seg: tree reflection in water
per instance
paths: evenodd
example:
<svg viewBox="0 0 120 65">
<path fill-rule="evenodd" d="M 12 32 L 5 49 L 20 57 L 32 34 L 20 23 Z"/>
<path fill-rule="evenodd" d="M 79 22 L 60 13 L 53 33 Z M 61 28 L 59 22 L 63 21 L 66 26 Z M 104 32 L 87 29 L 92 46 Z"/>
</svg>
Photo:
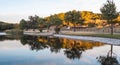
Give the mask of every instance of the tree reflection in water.
<svg viewBox="0 0 120 65">
<path fill-rule="evenodd" d="M 19 40 L 21 36 L 22 35 L 0 35 L 0 41 L 9 40 Z"/>
<path fill-rule="evenodd" d="M 67 56 L 67 58 L 71 59 L 75 59 L 76 58 L 80 59 L 82 52 L 82 51 L 77 50 L 79 49 L 73 48 L 71 49 L 67 49 L 64 51 L 66 56 Z"/>
<path fill-rule="evenodd" d="M 30 36 L 29 35 L 17 36 L 13 36 L 8 35 L 4 36 L 0 36 L 0 41 L 9 40 L 18 40 L 20 39 L 22 45 L 29 45 L 30 49 L 33 50 L 39 51 L 40 50 L 47 48 L 49 48 L 51 52 L 59 53 L 62 48 L 64 51 L 64 56 L 65 54 L 67 58 L 72 59 L 80 59 L 82 55 L 82 52 L 88 49 L 92 49 L 94 47 L 101 46 L 105 44 L 98 42 L 91 42 L 87 41 L 75 40 L 63 38 L 47 37 Z M 111 45 L 111 50 L 108 52 L 107 56 L 101 56 L 97 58 L 98 60 L 101 64 L 102 65 L 120 65 L 118 61 L 116 56 L 113 55 L 113 45 Z"/>
<path fill-rule="evenodd" d="M 5 36 L 0 36 L 0 41 L 9 40 L 20 40 L 22 45 L 29 45 L 30 49 L 33 50 L 39 51 L 40 50 L 47 48 L 49 48 L 51 52 L 59 53 L 62 48 L 64 53 L 64 54 L 67 58 L 72 59 L 80 59 L 83 51 L 87 50 L 88 49 L 92 49 L 93 47 L 105 45 L 102 43 L 96 42 L 92 42 L 77 40 L 68 39 L 64 38 L 50 37 L 46 37 L 32 36 L 27 35 L 19 36 L 11 36 L 7 35 Z"/>
<path fill-rule="evenodd" d="M 55 52 L 56 53 L 60 52 L 61 49 L 63 44 L 60 40 L 59 38 L 53 38 L 53 41 L 49 40 L 49 43 L 47 44 L 51 44 L 49 45 L 50 47 L 51 52 Z"/>
<path fill-rule="evenodd" d="M 37 51 L 47 48 L 49 48 L 51 52 L 59 53 L 61 49 L 64 49 L 64 54 L 65 54 L 67 58 L 72 59 L 80 59 L 83 51 L 88 50 L 86 49 L 91 49 L 96 46 L 100 46 L 105 44 L 103 44 L 98 42 L 92 42 L 77 40 L 75 40 L 63 38 L 51 37 L 52 38 L 48 37 L 44 37 L 32 36 L 25 35 L 20 38 L 22 39 L 20 39 L 22 44 L 24 45 L 28 44 L 26 45 L 29 45 L 31 50 L 36 50 Z"/>
<path fill-rule="evenodd" d="M 120 65 L 118 61 L 116 56 L 113 56 L 114 52 L 113 54 L 113 45 L 111 45 L 111 49 L 108 53 L 107 56 L 101 56 L 97 58 L 99 60 L 97 61 L 101 63 L 101 65 Z"/>
<path fill-rule="evenodd" d="M 28 44 L 29 45 L 31 50 L 36 50 L 37 51 L 45 48 L 49 48 L 48 47 L 47 45 L 42 43 L 43 42 L 39 42 L 37 36 L 22 36 L 21 39 L 20 39 L 22 44 L 24 45 Z"/>
<path fill-rule="evenodd" d="M 77 59 L 75 58 L 80 59 L 80 58 L 82 54 L 82 50 L 83 52 L 85 48 L 77 46 L 81 44 L 77 43 L 75 42 L 77 41 L 73 41 L 72 46 L 71 48 L 67 48 L 64 52 L 66 52 L 64 54 L 68 57 L 66 58 L 73 59 Z"/>
</svg>

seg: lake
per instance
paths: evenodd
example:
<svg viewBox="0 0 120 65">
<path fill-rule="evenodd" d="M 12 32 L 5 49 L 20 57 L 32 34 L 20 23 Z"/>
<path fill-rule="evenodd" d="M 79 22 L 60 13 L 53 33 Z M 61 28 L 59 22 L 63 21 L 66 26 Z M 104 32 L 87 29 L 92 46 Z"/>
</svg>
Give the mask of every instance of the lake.
<svg viewBox="0 0 120 65">
<path fill-rule="evenodd" d="M 90 41 L 76 40 L 64 38 L 54 37 L 37 36 L 33 36 L 25 35 L 20 36 L 14 35 L 16 36 L 6 35 L 0 35 L 0 65 L 120 65 L 120 46 L 105 44 L 107 43 L 96 42 Z"/>
</svg>

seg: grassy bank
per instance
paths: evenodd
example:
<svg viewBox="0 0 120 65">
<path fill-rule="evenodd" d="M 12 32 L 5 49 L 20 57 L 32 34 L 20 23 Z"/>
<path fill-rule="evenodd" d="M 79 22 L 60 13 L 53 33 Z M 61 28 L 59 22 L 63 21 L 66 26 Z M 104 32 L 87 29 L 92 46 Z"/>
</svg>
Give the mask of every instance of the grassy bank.
<svg viewBox="0 0 120 65">
<path fill-rule="evenodd" d="M 85 33 L 73 32 L 63 32 L 62 34 L 70 35 L 79 36 L 86 36 L 97 37 L 110 38 L 116 39 L 120 39 L 120 34 L 116 34 L 112 35 L 110 34 L 106 34 L 98 33 L 100 34 L 96 33 Z"/>
<path fill-rule="evenodd" d="M 4 31 L 8 34 L 16 35 L 20 35 L 23 34 L 23 31 L 19 29 L 12 29 L 10 30 L 9 30 Z"/>
</svg>

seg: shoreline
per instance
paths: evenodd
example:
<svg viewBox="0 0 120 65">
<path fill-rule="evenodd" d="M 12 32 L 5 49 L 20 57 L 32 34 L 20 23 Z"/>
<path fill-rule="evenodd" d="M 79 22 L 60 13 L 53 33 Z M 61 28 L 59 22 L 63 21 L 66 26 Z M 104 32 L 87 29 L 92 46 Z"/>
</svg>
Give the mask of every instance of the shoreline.
<svg viewBox="0 0 120 65">
<path fill-rule="evenodd" d="M 64 35 L 77 36 L 82 36 L 95 37 L 108 38 L 116 39 L 120 39 L 120 33 L 114 33 L 114 35 L 112 35 L 109 33 L 102 33 L 90 32 L 79 32 L 75 31 L 77 32 L 69 31 L 63 31 L 60 33 Z"/>
<path fill-rule="evenodd" d="M 82 36 L 76 36 L 64 35 L 59 35 L 55 34 L 54 36 L 56 37 L 67 38 L 71 39 L 84 40 L 89 41 L 100 42 L 108 44 L 119 45 L 120 45 L 120 40 L 118 39 L 106 38 L 98 37 L 94 37 Z"/>
<path fill-rule="evenodd" d="M 42 36 L 51 36 L 63 38 L 67 38 L 72 39 L 81 40 L 92 41 L 105 43 L 110 44 L 116 45 L 120 45 L 120 39 L 111 38 L 99 37 L 85 36 L 78 36 L 72 35 L 60 34 L 46 33 L 28 33 L 24 35 L 29 35 Z M 0 33 L 2 35 L 6 35 L 4 32 L 4 34 Z"/>
</svg>

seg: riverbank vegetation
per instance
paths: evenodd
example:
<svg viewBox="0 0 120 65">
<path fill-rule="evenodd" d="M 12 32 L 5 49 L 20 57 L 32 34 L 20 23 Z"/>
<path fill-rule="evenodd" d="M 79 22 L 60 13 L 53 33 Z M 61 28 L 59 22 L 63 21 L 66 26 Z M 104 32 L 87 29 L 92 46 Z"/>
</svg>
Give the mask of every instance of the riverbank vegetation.
<svg viewBox="0 0 120 65">
<path fill-rule="evenodd" d="M 13 29 L 17 28 L 17 24 L 7 23 L 0 21 L 0 31 L 4 31 L 9 29 Z"/>
<path fill-rule="evenodd" d="M 23 30 L 17 29 L 12 29 L 10 30 L 9 30 L 4 31 L 8 34 L 15 35 L 19 35 L 23 34 Z"/>
</svg>

